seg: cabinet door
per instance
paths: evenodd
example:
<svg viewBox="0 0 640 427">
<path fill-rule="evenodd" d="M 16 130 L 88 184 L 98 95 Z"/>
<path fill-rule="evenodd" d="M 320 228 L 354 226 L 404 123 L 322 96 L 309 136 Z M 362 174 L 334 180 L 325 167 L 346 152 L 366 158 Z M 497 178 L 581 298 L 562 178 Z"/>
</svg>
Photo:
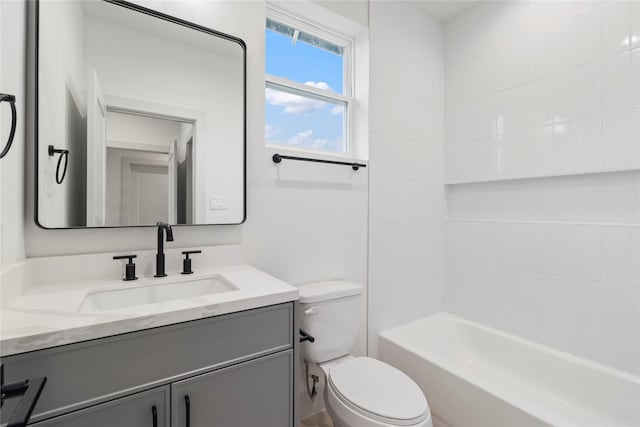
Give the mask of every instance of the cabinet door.
<svg viewBox="0 0 640 427">
<path fill-rule="evenodd" d="M 293 425 L 292 366 L 293 368 L 292 351 L 288 350 L 185 380 L 172 384 L 171 401 L 172 427 L 284 427 Z"/>
<path fill-rule="evenodd" d="M 30 425 L 40 427 L 164 427 L 169 427 L 169 386 L 165 386 L 118 399 L 37 423 Z"/>
</svg>

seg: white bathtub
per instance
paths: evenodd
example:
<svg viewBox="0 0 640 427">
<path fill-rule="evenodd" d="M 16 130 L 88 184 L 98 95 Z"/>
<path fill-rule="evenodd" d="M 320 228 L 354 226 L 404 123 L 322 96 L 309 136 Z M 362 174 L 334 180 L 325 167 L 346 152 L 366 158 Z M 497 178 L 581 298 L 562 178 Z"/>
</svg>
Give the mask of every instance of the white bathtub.
<svg viewBox="0 0 640 427">
<path fill-rule="evenodd" d="M 380 359 L 402 370 L 415 380 L 425 393 L 434 418 L 434 425 L 465 427 L 581 426 L 640 426 L 640 378 L 520 338 L 446 313 L 439 313 L 380 334 L 379 347 Z"/>
</svg>

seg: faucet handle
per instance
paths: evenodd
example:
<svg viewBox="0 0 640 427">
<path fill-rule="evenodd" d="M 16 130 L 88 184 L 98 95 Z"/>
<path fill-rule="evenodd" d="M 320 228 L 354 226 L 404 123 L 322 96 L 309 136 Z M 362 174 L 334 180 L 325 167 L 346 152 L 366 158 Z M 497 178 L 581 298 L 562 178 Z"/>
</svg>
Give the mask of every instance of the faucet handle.
<svg viewBox="0 0 640 427">
<path fill-rule="evenodd" d="M 201 250 L 192 250 L 190 251 L 182 251 L 182 254 L 186 256 L 185 257 L 183 261 L 183 270 L 181 274 L 193 274 L 193 272 L 191 268 L 191 258 L 188 256 L 191 254 L 198 254 L 202 252 Z"/>
<path fill-rule="evenodd" d="M 128 263 L 126 264 L 125 271 L 125 276 L 122 280 L 127 281 L 137 280 L 136 273 L 136 266 L 132 259 L 137 258 L 137 255 L 120 255 L 118 256 L 114 256 L 113 259 L 116 260 L 124 259 L 128 259 Z"/>
</svg>

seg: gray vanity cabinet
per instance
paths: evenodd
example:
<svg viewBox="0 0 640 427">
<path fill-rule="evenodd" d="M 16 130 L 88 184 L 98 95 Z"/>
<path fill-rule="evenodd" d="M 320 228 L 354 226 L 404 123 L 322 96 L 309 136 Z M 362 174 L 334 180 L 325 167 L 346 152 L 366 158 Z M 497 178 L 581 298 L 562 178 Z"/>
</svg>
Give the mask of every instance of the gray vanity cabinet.
<svg viewBox="0 0 640 427">
<path fill-rule="evenodd" d="M 284 427 L 292 425 L 292 408 L 293 398 L 291 389 L 293 356 L 290 350 L 184 380 L 171 385 L 172 403 L 172 427 Z"/>
<path fill-rule="evenodd" d="M 169 402 L 170 392 L 169 385 L 136 394 L 91 407 L 31 425 L 35 427 L 157 427 L 169 427 Z"/>
<path fill-rule="evenodd" d="M 45 427 L 154 427 L 151 407 L 156 406 L 158 427 L 186 427 L 185 396 L 189 396 L 191 407 L 189 427 L 293 427 L 294 411 L 294 363 L 297 344 L 293 302 L 270 306 L 202 319 L 5 357 L 1 360 L 5 368 L 5 382 L 28 378 L 47 377 L 47 383 L 31 419 L 31 425 Z M 4 404 L 0 427 L 4 426 L 13 411 Z"/>
</svg>

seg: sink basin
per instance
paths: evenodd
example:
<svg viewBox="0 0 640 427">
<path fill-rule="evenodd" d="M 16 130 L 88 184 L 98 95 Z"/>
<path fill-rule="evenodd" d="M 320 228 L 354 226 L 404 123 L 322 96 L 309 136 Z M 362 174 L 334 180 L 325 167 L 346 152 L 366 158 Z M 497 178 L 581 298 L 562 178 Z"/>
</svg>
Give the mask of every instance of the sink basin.
<svg viewBox="0 0 640 427">
<path fill-rule="evenodd" d="M 234 291 L 236 287 L 220 276 L 165 283 L 149 283 L 145 285 L 127 288 L 93 292 L 86 295 L 79 308 L 79 313 L 113 310 L 134 306 L 198 297 Z"/>
</svg>

